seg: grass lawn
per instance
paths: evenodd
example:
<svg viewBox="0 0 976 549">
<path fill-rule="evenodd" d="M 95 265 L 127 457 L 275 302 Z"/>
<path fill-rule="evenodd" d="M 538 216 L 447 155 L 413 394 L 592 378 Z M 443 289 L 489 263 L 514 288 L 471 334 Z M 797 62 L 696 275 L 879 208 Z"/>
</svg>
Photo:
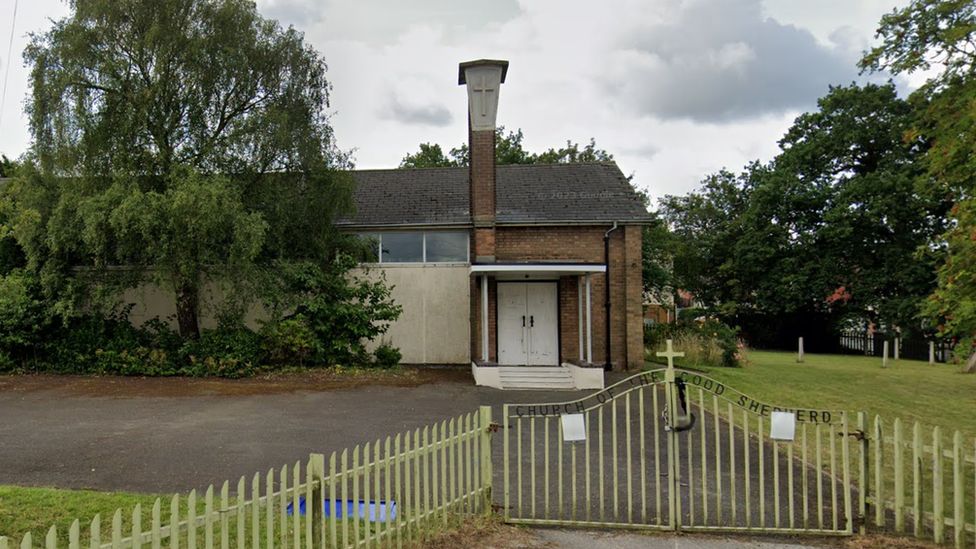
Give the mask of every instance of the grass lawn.
<svg viewBox="0 0 976 549">
<path fill-rule="evenodd" d="M 890 361 L 887 369 L 881 368 L 881 358 L 843 355 L 806 355 L 804 363 L 798 365 L 795 353 L 782 352 L 751 351 L 743 368 L 702 368 L 712 377 L 756 399 L 776 406 L 868 412 L 870 422 L 874 414 L 880 414 L 888 423 L 898 417 L 909 423 L 917 421 L 928 427 L 940 426 L 945 430 L 960 430 L 968 439 L 976 436 L 976 374 L 960 374 L 958 366 L 908 360 Z"/>
<path fill-rule="evenodd" d="M 151 508 L 157 496 L 152 495 L 81 490 L 66 490 L 47 488 L 30 488 L 11 486 L 0 486 L 0 535 L 6 536 L 17 545 L 25 533 L 31 531 L 34 538 L 34 546 L 43 545 L 43 540 L 50 525 L 56 525 L 61 543 L 67 542 L 67 530 L 76 518 L 82 521 L 82 530 L 86 531 L 91 520 L 96 514 L 101 514 L 102 532 L 108 533 L 114 511 L 119 508 L 130 513 L 124 519 L 126 524 L 131 523 L 131 510 L 138 504 L 142 504 L 143 518 L 141 522 L 145 525 L 151 524 L 150 519 Z"/>
</svg>

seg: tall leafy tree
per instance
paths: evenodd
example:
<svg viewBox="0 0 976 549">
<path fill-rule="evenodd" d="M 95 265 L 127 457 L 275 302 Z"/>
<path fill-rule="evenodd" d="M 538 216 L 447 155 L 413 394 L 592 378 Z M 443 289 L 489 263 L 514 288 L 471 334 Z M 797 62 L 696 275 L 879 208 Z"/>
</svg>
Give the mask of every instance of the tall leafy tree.
<svg viewBox="0 0 976 549">
<path fill-rule="evenodd" d="M 842 317 L 853 316 L 886 326 L 917 330 L 916 318 L 920 302 L 933 286 L 933 254 L 919 254 L 916 250 L 943 229 L 945 202 L 916 191 L 915 184 L 920 172 L 917 160 L 927 147 L 923 139 L 905 139 L 912 122 L 912 106 L 897 97 L 893 84 L 835 87 L 818 102 L 818 110 L 799 116 L 780 142 L 781 152 L 768 165 L 752 164 L 739 176 L 724 171 L 705 179 L 702 189 L 683 197 L 665 197 L 662 209 L 678 240 L 674 273 L 678 283 L 739 322 L 751 319 L 755 329 L 764 326 L 820 326 L 824 336 Z"/>
<path fill-rule="evenodd" d="M 495 148 L 496 164 L 501 165 L 524 164 L 544 164 L 590 162 L 608 162 L 613 160 L 613 155 L 602 149 L 597 148 L 595 140 L 591 139 L 584 147 L 567 140 L 565 147 L 551 148 L 541 153 L 532 153 L 526 150 L 523 145 L 524 136 L 521 129 L 506 132 L 504 126 L 498 126 L 495 135 Z M 401 160 L 400 168 L 464 167 L 470 164 L 470 156 L 467 144 L 462 144 L 450 150 L 447 155 L 438 144 L 422 143 L 417 152 L 408 154 Z"/>
<path fill-rule="evenodd" d="M 934 321 L 941 324 L 944 333 L 960 338 L 957 353 L 969 356 L 967 371 L 976 371 L 976 296 L 971 289 L 976 286 L 976 271 L 972 270 L 973 239 L 976 232 L 976 151 L 976 4 L 969 0 L 914 0 L 904 8 L 895 10 L 883 17 L 877 32 L 880 44 L 866 53 L 860 62 L 861 69 L 869 71 L 886 70 L 895 74 L 935 69 L 935 74 L 910 97 L 917 111 L 913 132 L 931 145 L 924 158 L 926 177 L 918 179 L 921 190 L 954 201 L 947 232 L 930 244 L 930 248 L 945 248 L 946 259 L 938 270 L 938 286 L 931 296 L 926 311 Z"/>
<path fill-rule="evenodd" d="M 85 265 L 95 269 L 94 280 L 103 280 L 118 265 L 136 266 L 174 290 L 181 335 L 192 337 L 198 334 L 202 284 L 207 280 L 239 286 L 261 258 L 272 259 L 286 252 L 315 253 L 331 237 L 331 217 L 348 203 L 349 180 L 332 169 L 348 165 L 345 156 L 336 149 L 327 114 L 330 88 L 323 57 L 305 43 L 301 33 L 260 17 L 253 3 L 243 0 L 71 0 L 71 15 L 54 23 L 49 31 L 33 35 L 24 56 L 31 69 L 31 96 L 28 106 L 32 136 L 30 158 L 38 165 L 19 195 L 18 238 L 43 280 L 71 287 L 79 281 L 68 269 Z M 321 206 L 313 221 L 283 210 L 304 204 Z M 306 174 L 289 183 L 264 176 L 272 171 Z M 307 249 L 297 250 L 284 237 L 302 232 Z M 231 181 L 213 174 L 230 174 Z"/>
</svg>

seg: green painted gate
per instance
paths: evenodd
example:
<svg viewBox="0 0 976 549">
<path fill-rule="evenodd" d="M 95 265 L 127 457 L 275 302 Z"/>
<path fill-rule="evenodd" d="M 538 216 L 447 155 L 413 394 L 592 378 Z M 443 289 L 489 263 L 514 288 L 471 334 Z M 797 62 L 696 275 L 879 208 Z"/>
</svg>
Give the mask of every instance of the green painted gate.
<svg viewBox="0 0 976 549">
<path fill-rule="evenodd" d="M 674 368 L 673 358 L 682 354 L 672 352 L 668 341 L 668 367 L 643 372 L 581 399 L 562 403 L 508 404 L 503 406 L 503 471 L 504 515 L 507 522 L 524 524 L 636 528 L 689 531 L 799 533 L 848 536 L 853 530 L 848 417 L 845 412 L 810 409 L 784 409 L 765 404 L 703 374 Z M 772 417 L 778 421 L 777 439 L 771 438 Z M 778 430 L 793 427 L 792 440 Z M 564 440 L 575 435 L 583 440 Z"/>
</svg>

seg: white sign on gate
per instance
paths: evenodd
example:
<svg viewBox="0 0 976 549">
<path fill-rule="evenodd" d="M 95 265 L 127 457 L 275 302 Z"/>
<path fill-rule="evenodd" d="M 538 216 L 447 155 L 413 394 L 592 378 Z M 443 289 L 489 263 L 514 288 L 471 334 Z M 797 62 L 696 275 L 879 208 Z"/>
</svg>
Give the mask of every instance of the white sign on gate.
<svg viewBox="0 0 976 549">
<path fill-rule="evenodd" d="M 770 439 L 792 441 L 795 439 L 796 419 L 795 413 L 774 411 L 771 415 L 770 430 Z"/>
<path fill-rule="evenodd" d="M 560 416 L 563 436 L 563 440 L 567 442 L 582 441 L 586 440 L 586 434 L 583 414 L 565 414 Z"/>
</svg>

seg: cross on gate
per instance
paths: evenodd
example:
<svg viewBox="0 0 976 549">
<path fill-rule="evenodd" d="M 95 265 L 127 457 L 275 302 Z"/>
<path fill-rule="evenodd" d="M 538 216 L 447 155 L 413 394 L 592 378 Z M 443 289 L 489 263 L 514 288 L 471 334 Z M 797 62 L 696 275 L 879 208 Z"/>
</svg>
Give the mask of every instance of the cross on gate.
<svg viewBox="0 0 976 549">
<path fill-rule="evenodd" d="M 665 352 L 657 352 L 655 356 L 667 358 L 668 364 L 668 368 L 666 374 L 666 381 L 674 381 L 674 358 L 686 356 L 684 352 L 678 352 L 674 351 L 671 338 L 666 341 L 666 348 Z"/>
<path fill-rule="evenodd" d="M 488 77 L 482 75 L 481 79 L 481 84 L 480 88 L 476 86 L 472 88 L 472 93 L 480 93 L 484 94 L 481 98 L 481 116 L 487 116 L 487 94 L 491 93 L 495 91 L 493 88 L 488 88 L 486 82 Z"/>
</svg>

